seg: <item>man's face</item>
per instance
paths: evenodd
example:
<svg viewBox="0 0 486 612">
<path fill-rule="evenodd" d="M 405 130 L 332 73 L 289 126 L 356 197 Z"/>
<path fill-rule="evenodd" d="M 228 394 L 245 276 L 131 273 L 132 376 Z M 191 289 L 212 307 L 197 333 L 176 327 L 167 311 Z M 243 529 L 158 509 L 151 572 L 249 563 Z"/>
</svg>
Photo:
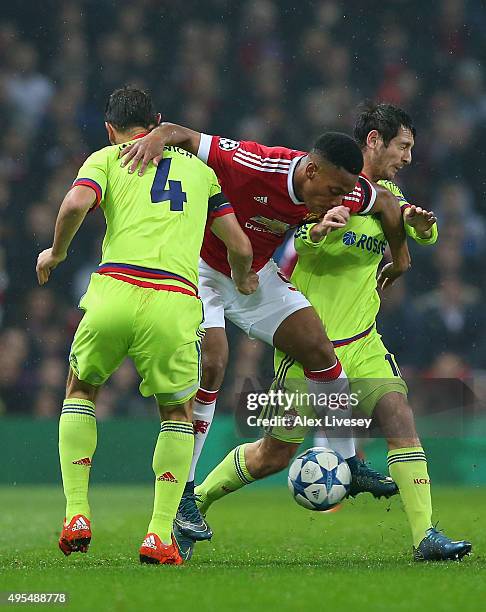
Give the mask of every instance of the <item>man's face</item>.
<svg viewBox="0 0 486 612">
<path fill-rule="evenodd" d="M 303 186 L 303 198 L 306 205 L 310 211 L 319 215 L 326 212 L 330 209 L 341 204 L 344 196 L 353 191 L 358 179 L 358 175 L 353 174 L 342 168 L 333 165 L 317 157 L 312 157 L 310 162 L 306 168 L 306 180 Z"/>
<path fill-rule="evenodd" d="M 412 149 L 414 145 L 414 138 L 410 130 L 406 129 L 401 126 L 397 135 L 389 143 L 387 147 L 379 135 L 372 159 L 373 175 L 382 179 L 393 180 L 396 174 L 403 166 L 411 163 L 412 157 Z"/>
</svg>

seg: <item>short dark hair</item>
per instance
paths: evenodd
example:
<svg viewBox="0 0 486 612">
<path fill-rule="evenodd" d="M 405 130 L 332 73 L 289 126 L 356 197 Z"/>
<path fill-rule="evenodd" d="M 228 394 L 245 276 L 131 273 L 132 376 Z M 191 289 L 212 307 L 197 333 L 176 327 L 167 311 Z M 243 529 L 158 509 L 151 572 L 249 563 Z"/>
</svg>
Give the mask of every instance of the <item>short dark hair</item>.
<svg viewBox="0 0 486 612">
<path fill-rule="evenodd" d="M 356 140 L 363 149 L 366 145 L 368 134 L 374 130 L 378 131 L 385 145 L 388 146 L 391 140 L 397 136 L 399 130 L 402 126 L 410 131 L 415 139 L 416 130 L 409 114 L 402 109 L 392 104 L 384 103 L 375 103 L 371 101 L 366 101 L 358 107 L 358 114 L 354 128 L 354 136 Z"/>
<path fill-rule="evenodd" d="M 116 129 L 123 130 L 138 126 L 147 128 L 157 123 L 157 114 L 154 108 L 151 96 L 149 92 L 130 86 L 125 86 L 112 92 L 107 101 L 105 109 L 105 121 L 113 125 Z"/>
<path fill-rule="evenodd" d="M 358 175 L 361 171 L 363 167 L 363 156 L 361 151 L 355 140 L 350 136 L 346 134 L 338 132 L 326 132 L 317 139 L 311 151 L 317 154 L 335 166 L 343 168 L 352 174 Z"/>
</svg>

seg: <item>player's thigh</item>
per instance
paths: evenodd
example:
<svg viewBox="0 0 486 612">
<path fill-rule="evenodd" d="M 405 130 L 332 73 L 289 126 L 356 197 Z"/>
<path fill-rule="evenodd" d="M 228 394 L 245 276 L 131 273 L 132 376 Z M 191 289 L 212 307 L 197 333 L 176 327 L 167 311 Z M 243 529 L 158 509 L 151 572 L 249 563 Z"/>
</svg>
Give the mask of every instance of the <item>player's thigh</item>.
<svg viewBox="0 0 486 612">
<path fill-rule="evenodd" d="M 211 327 L 204 330 L 206 331 L 202 343 L 202 366 L 201 387 L 206 390 L 216 390 L 220 388 L 223 381 L 228 360 L 229 351 L 225 328 Z"/>
<path fill-rule="evenodd" d="M 143 396 L 155 395 L 159 404 L 165 405 L 180 404 L 188 400 L 195 394 L 199 385 L 201 364 L 201 341 L 204 335 L 204 331 L 201 326 L 202 316 L 202 304 L 197 298 L 176 292 L 148 290 L 143 304 L 138 311 L 134 327 L 134 332 L 129 352 L 142 379 L 140 390 Z"/>
<path fill-rule="evenodd" d="M 137 288 L 127 283 L 104 276 L 93 274 L 87 291 L 81 300 L 80 306 L 85 312 L 75 334 L 71 348 L 69 359 L 70 365 L 77 378 L 91 385 L 98 386 L 104 383 L 120 364 L 127 354 L 135 315 L 138 303 Z"/>
<path fill-rule="evenodd" d="M 375 407 L 379 400 L 387 393 L 396 392 L 406 397 L 408 390 L 407 386 L 402 377 L 394 356 L 390 353 L 383 343 L 379 334 L 373 329 L 369 335 L 346 346 L 337 348 L 336 352 L 350 380 L 350 388 L 353 400 L 359 402 L 358 409 L 366 415 L 372 415 Z"/>
<path fill-rule="evenodd" d="M 199 267 L 199 280 L 198 284 L 199 294 L 203 305 L 204 319 L 202 324 L 205 329 L 214 328 L 225 328 L 225 306 L 234 299 L 233 290 L 235 290 L 232 280 L 212 268 L 202 260 L 200 260 Z"/>
<path fill-rule="evenodd" d="M 288 281 L 282 276 L 274 262 L 270 261 L 259 272 L 259 286 L 254 294 L 247 296 L 240 294 L 235 290 L 235 300 L 226 306 L 226 317 L 252 338 L 258 339 L 272 346 L 274 334 L 284 320 L 298 310 L 310 307 L 309 301 Z"/>
</svg>

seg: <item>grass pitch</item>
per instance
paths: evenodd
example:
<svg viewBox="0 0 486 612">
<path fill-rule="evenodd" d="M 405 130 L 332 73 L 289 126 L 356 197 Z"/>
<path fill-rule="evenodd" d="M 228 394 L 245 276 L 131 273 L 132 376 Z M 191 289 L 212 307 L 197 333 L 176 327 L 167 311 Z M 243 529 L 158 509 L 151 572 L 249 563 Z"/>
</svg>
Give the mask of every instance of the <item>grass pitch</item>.
<svg viewBox="0 0 486 612">
<path fill-rule="evenodd" d="M 486 528 L 486 489 L 434 489 L 434 503 L 441 527 L 453 537 L 468 537 L 473 541 L 474 553 L 461 563 L 421 564 L 412 563 L 408 527 L 399 499 L 376 502 L 368 494 L 346 502 L 338 513 L 313 513 L 297 506 L 283 487 L 249 487 L 215 504 L 208 517 L 215 532 L 212 542 L 198 544 L 193 559 L 182 567 L 141 566 L 138 561 L 138 548 L 146 532 L 152 503 L 152 492 L 149 487 L 93 487 L 90 498 L 93 517 L 93 540 L 88 555 L 74 554 L 66 559 L 56 547 L 65 505 L 60 487 L 0 487 L 0 591 L 33 592 L 68 592 L 70 602 L 63 607 L 72 610 L 118 611 L 147 610 L 247 611 L 260 610 L 297 611 L 306 610 L 331 611 L 337 606 L 363 611 L 479 610 L 486 596 Z M 42 605 L 44 610 L 63 606 Z"/>
</svg>

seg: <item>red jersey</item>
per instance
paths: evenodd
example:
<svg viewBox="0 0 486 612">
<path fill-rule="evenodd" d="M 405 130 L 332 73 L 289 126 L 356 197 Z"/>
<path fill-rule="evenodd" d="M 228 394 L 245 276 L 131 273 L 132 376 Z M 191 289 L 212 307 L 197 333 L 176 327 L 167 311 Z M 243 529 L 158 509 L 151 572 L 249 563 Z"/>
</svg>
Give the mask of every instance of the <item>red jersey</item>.
<svg viewBox="0 0 486 612">
<path fill-rule="evenodd" d="M 287 231 L 296 228 L 310 213 L 305 204 L 297 199 L 294 189 L 293 181 L 295 169 L 299 160 L 305 156 L 306 152 L 280 147 L 269 147 L 250 141 L 236 141 L 216 136 L 202 134 L 197 156 L 215 171 L 223 191 L 233 208 L 240 225 L 249 238 L 253 249 L 253 270 L 258 271 L 268 262 L 277 248 L 283 243 Z M 224 243 L 213 234 L 207 227 L 201 252 L 202 259 L 216 270 L 230 277 L 230 269 L 227 259 L 227 251 Z M 354 191 L 343 198 L 342 204 L 348 207 L 352 213 L 366 214 L 372 207 L 376 197 L 376 190 L 366 177 L 360 175 Z M 233 211 L 228 206 L 228 213 Z"/>
</svg>

